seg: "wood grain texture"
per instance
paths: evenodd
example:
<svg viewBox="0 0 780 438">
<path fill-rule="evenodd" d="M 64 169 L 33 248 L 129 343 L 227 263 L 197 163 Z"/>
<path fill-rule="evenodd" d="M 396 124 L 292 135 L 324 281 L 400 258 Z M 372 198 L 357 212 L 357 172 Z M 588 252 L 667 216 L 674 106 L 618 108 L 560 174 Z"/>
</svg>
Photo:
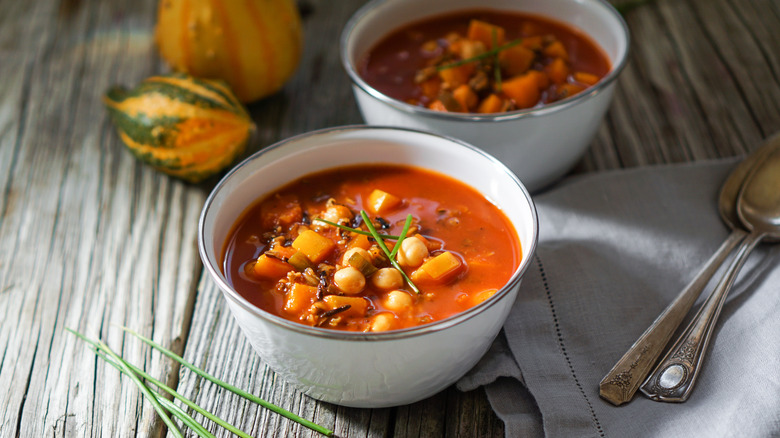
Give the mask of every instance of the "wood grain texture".
<svg viewBox="0 0 780 438">
<path fill-rule="evenodd" d="M 318 434 L 214 387 L 126 336 L 111 324 L 127 325 L 170 347 L 217 376 L 347 437 L 503 436 L 504 430 L 481 390 L 464 393 L 452 388 L 412 405 L 386 409 L 353 409 L 317 402 L 297 392 L 262 363 L 238 330 L 216 286 L 202 271 L 196 249 L 196 225 L 201 206 L 216 178 L 194 187 L 159 174 L 133 158 L 118 141 L 99 99 L 111 84 L 135 85 L 147 76 L 168 70 L 153 46 L 156 0 L 56 0 L 26 1 L 0 0 L 0 437 L 81 436 L 157 436 L 163 432 L 154 413 L 135 388 L 63 329 L 68 326 L 105 341 L 132 361 L 255 436 L 310 437 Z M 775 0 L 656 0 L 629 11 L 625 17 L 631 32 L 631 58 L 617 85 L 615 100 L 591 147 L 572 173 L 713 159 L 744 154 L 780 128 L 780 4 Z M 362 122 L 339 58 L 338 41 L 342 27 L 364 0 L 300 0 L 306 41 L 302 63 L 282 91 L 249 107 L 258 129 L 249 146 L 248 154 L 289 136 L 319 128 Z M 229 435 L 207 422 L 218 437 Z"/>
</svg>

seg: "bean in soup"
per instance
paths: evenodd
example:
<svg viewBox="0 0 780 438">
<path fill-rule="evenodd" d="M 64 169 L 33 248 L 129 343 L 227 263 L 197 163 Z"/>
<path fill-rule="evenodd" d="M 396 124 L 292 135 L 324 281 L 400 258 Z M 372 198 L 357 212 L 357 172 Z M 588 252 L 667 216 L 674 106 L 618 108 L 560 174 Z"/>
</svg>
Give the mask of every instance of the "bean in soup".
<svg viewBox="0 0 780 438">
<path fill-rule="evenodd" d="M 335 169 L 306 176 L 278 190 L 248 209 L 236 223 L 225 246 L 223 268 L 229 282 L 239 294 L 263 310 L 301 324 L 342 330 L 370 332 L 407 328 L 442 320 L 476 305 L 487 299 L 508 282 L 522 259 L 521 246 L 511 223 L 497 207 L 474 189 L 449 177 L 426 170 L 404 166 L 367 165 Z M 371 235 L 371 228 L 382 237 L 378 240 Z"/>
</svg>

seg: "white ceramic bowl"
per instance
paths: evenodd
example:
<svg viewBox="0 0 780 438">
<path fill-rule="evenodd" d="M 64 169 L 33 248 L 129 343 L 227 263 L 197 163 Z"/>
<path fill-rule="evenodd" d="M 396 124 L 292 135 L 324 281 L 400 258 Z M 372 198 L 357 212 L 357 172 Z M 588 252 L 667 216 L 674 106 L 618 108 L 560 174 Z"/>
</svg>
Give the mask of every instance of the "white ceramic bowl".
<svg viewBox="0 0 780 438">
<path fill-rule="evenodd" d="M 327 129 L 297 136 L 264 149 L 245 160 L 222 179 L 206 201 L 199 223 L 199 251 L 206 268 L 223 293 L 237 322 L 260 357 L 276 372 L 311 397 L 338 404 L 357 407 L 381 407 L 406 404 L 428 397 L 450 385 L 472 367 L 485 352 L 503 324 L 518 292 L 521 276 L 529 264 L 536 246 L 538 227 L 535 209 L 529 194 L 514 174 L 498 161 L 481 151 L 460 141 L 423 132 L 394 128 L 356 126 Z M 238 294 L 228 283 L 222 269 L 222 250 L 232 226 L 242 212 L 257 200 L 289 182 L 309 173 L 341 166 L 362 163 L 396 163 L 428 168 L 456 178 L 472 186 L 501 208 L 515 227 L 523 252 L 523 260 L 506 286 L 486 301 L 456 316 L 420 327 L 379 333 L 345 332 L 297 324 L 259 309 Z"/>
<path fill-rule="evenodd" d="M 341 37 L 341 56 L 343 65 L 352 80 L 354 93 L 365 123 L 428 130 L 461 139 L 485 150 L 502 161 L 519 176 L 529 190 L 536 190 L 560 177 L 573 166 L 588 148 L 611 102 L 616 81 L 627 60 L 629 45 L 629 33 L 622 16 L 604 0 L 373 0 L 357 11 L 346 25 Z M 611 72 L 593 87 L 571 98 L 536 109 L 521 110 L 494 115 L 482 115 L 438 112 L 416 106 L 388 97 L 366 83 L 358 74 L 354 65 L 380 40 L 405 24 L 452 11 L 487 8 L 491 9 L 524 12 L 544 16 L 570 25 L 586 33 L 604 50 L 612 65 Z"/>
</svg>

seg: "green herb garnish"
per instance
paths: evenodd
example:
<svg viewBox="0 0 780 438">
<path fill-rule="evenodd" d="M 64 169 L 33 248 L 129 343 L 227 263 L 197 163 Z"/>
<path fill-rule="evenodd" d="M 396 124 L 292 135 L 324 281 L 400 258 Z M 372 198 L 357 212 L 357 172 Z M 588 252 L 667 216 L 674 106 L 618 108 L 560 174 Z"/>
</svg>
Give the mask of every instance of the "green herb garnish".
<svg viewBox="0 0 780 438">
<path fill-rule="evenodd" d="M 181 432 L 165 411 L 172 414 L 190 428 L 201 436 L 209 437 L 213 436 L 203 426 L 199 424 L 182 409 L 152 390 L 143 382 L 141 378 L 178 399 L 186 405 L 222 427 L 243 438 L 249 438 L 250 435 L 212 414 L 139 368 L 129 363 L 109 348 L 104 342 L 92 340 L 69 328 L 65 329 L 71 333 L 91 345 L 97 355 L 129 377 L 134 381 L 144 395 L 152 404 L 173 435 L 177 437 L 183 437 Z M 333 436 L 334 432 L 307 420 L 218 379 L 193 365 L 174 353 L 151 340 L 125 327 L 119 327 L 130 334 L 209 381 L 219 386 L 258 404 L 315 431 L 327 436 Z"/>
<path fill-rule="evenodd" d="M 488 58 L 496 55 L 502 51 L 519 44 L 522 42 L 522 39 L 517 39 L 508 43 L 490 50 L 478 55 L 451 63 L 442 65 L 435 67 L 437 71 L 453 68 L 473 62 Z"/>
<path fill-rule="evenodd" d="M 320 218 L 314 218 L 313 221 L 319 221 L 346 231 L 349 231 L 358 234 L 365 235 L 370 237 L 374 237 L 372 233 L 362 230 L 346 226 Z M 401 236 L 385 235 L 381 235 L 385 239 L 398 240 Z"/>
<path fill-rule="evenodd" d="M 502 82 L 500 67 L 499 52 L 496 52 L 494 58 L 494 67 L 495 89 L 496 92 L 501 92 Z M 497 31 L 495 27 L 492 29 L 491 36 L 493 48 L 498 46 Z"/>
<path fill-rule="evenodd" d="M 411 288 L 415 293 L 419 294 L 420 292 L 419 288 L 415 285 L 398 264 L 394 257 L 398 247 L 400 247 L 400 241 L 402 241 L 405 236 L 405 234 L 408 230 L 408 226 L 411 221 L 411 215 L 408 215 L 404 229 L 404 231 L 396 243 L 396 247 L 392 253 L 388 249 L 383 240 L 383 235 L 379 234 L 373 225 L 367 213 L 362 209 L 360 213 L 365 223 L 378 245 L 389 258 L 390 263 L 400 272 Z"/>
</svg>

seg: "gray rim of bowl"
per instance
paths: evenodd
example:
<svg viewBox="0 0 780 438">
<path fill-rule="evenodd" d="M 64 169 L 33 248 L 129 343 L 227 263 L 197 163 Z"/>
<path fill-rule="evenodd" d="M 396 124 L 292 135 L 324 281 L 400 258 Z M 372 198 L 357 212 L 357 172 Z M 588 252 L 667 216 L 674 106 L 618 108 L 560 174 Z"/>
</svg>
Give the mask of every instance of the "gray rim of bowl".
<svg viewBox="0 0 780 438">
<path fill-rule="evenodd" d="M 562 110 L 594 96 L 614 82 L 627 64 L 630 44 L 630 34 L 626 23 L 623 17 L 611 4 L 604 0 L 592 0 L 612 14 L 621 25 L 626 43 L 616 66 L 612 68 L 608 74 L 594 86 L 572 97 L 537 108 L 531 108 L 502 113 L 479 115 L 471 113 L 455 113 L 435 111 L 423 107 L 412 105 L 388 96 L 375 89 L 363 80 L 355 69 L 346 51 L 349 39 L 356 25 L 368 14 L 389 0 L 373 0 L 356 11 L 348 21 L 341 35 L 340 42 L 340 54 L 342 65 L 351 79 L 352 83 L 374 98 L 402 111 L 427 117 L 442 119 L 482 122 L 503 122 L 521 118 L 539 116 Z"/>
<path fill-rule="evenodd" d="M 495 157 L 467 143 L 451 137 L 413 129 L 373 125 L 348 125 L 326 128 L 296 135 L 280 141 L 264 148 L 248 157 L 228 172 L 219 182 L 210 193 L 201 212 L 198 225 L 198 247 L 201 260 L 224 295 L 257 317 L 289 330 L 313 336 L 352 341 L 382 341 L 413 337 L 446 329 L 464 322 L 492 306 L 509 293 L 512 287 L 517 286 L 528 267 L 536 249 L 539 231 L 538 217 L 535 206 L 529 193 L 517 176 Z M 530 206 L 532 223 L 532 236 L 529 248 L 523 248 L 523 256 L 518 268 L 506 284 L 487 300 L 462 312 L 445 319 L 417 327 L 381 332 L 352 332 L 308 326 L 279 317 L 257 307 L 244 298 L 228 284 L 219 267 L 210 265 L 205 240 L 205 220 L 217 195 L 230 178 L 242 168 L 266 153 L 302 138 L 341 131 L 356 131 L 358 130 L 382 130 L 405 131 L 448 140 L 483 156 L 493 163 L 496 171 L 507 174 L 523 193 L 525 202 Z"/>
</svg>

